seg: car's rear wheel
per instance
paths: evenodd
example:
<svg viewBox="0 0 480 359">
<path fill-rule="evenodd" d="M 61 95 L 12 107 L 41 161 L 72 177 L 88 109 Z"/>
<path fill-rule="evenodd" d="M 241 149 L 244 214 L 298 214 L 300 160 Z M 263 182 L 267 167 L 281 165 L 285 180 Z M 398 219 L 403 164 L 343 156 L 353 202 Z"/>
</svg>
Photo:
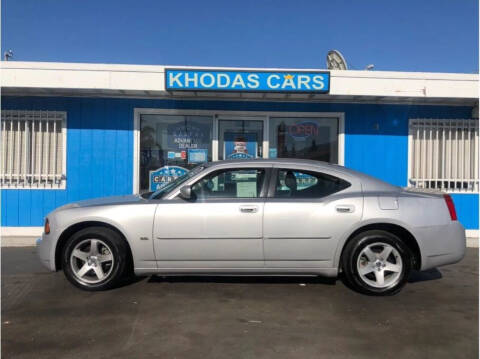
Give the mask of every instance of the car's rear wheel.
<svg viewBox="0 0 480 359">
<path fill-rule="evenodd" d="M 68 280 L 81 289 L 92 291 L 96 291 L 108 289 L 118 285 L 125 273 L 126 268 L 128 248 L 123 238 L 116 232 L 108 228 L 100 227 L 88 227 L 77 232 L 68 240 L 62 252 L 63 270 Z"/>
<path fill-rule="evenodd" d="M 412 256 L 410 250 L 400 238 L 390 232 L 379 230 L 371 230 L 360 233 L 347 243 L 342 259 L 342 267 L 346 278 L 349 284 L 355 289 L 363 293 L 373 295 L 391 295 L 397 293 L 406 283 L 411 270 Z"/>
</svg>

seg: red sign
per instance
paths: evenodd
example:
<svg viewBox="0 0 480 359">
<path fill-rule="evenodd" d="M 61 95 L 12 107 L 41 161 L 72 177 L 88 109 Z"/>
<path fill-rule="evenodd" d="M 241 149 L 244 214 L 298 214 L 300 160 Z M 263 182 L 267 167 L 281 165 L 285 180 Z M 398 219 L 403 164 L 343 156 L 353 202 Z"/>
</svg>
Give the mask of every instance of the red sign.
<svg viewBox="0 0 480 359">
<path fill-rule="evenodd" d="M 306 138 L 312 136 L 317 136 L 318 134 L 318 127 L 316 123 L 312 122 L 303 122 L 298 124 L 287 126 L 288 132 L 288 134 L 295 138 Z"/>
</svg>

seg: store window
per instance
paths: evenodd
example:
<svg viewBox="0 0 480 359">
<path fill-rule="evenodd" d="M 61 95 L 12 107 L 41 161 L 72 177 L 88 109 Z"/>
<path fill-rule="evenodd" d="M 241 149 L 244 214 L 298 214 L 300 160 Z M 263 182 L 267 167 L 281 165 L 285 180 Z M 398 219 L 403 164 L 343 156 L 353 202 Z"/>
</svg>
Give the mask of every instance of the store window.
<svg viewBox="0 0 480 359">
<path fill-rule="evenodd" d="M 213 116 L 192 116 L 149 114 L 140 115 L 140 192 L 154 191 L 184 174 L 197 165 L 212 160 Z"/>
<path fill-rule="evenodd" d="M 334 163 L 338 163 L 338 118 L 270 117 L 269 158 L 298 158 L 309 159 Z"/>
<path fill-rule="evenodd" d="M 66 113 L 55 111 L 37 111 L 3 110 L 1 118 L 1 145 L 0 168 L 0 185 L 4 188 L 25 188 L 56 189 L 65 188 L 66 158 L 65 150 L 66 128 Z"/>
<path fill-rule="evenodd" d="M 433 189 L 452 192 L 479 192 L 478 160 L 479 142 L 479 131 L 478 120 L 474 119 L 410 119 L 409 124 L 410 142 L 410 174 L 409 183 L 412 187 Z"/>
</svg>

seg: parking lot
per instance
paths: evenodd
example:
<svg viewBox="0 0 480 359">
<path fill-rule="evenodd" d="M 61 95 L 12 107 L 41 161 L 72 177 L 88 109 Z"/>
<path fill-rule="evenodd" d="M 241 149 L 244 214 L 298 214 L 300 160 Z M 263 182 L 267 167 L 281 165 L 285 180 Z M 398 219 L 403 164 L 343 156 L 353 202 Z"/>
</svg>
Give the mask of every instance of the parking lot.
<svg viewBox="0 0 480 359">
<path fill-rule="evenodd" d="M 2 248 L 2 358 L 294 358 L 478 358 L 478 249 L 469 248 L 465 259 L 460 263 L 424 273 L 414 273 L 410 282 L 400 294 L 392 297 L 369 297 L 352 292 L 340 280 L 330 281 L 325 279 L 272 277 L 263 278 L 199 277 L 144 277 L 129 285 L 108 292 L 92 293 L 80 291 L 67 282 L 62 272 L 50 273 L 37 261 L 34 247 Z"/>
</svg>

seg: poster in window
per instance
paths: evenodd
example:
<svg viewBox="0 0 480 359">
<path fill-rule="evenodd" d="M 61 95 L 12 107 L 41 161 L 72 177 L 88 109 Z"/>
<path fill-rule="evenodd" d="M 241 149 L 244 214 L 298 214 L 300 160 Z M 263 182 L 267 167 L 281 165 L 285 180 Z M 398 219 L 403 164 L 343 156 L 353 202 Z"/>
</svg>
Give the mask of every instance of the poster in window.
<svg viewBox="0 0 480 359">
<path fill-rule="evenodd" d="M 240 133 L 226 132 L 224 136 L 224 159 L 249 159 L 257 157 L 257 133 Z"/>
</svg>

